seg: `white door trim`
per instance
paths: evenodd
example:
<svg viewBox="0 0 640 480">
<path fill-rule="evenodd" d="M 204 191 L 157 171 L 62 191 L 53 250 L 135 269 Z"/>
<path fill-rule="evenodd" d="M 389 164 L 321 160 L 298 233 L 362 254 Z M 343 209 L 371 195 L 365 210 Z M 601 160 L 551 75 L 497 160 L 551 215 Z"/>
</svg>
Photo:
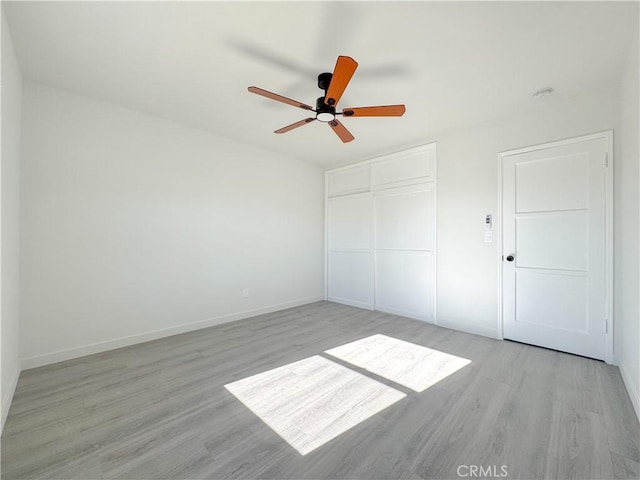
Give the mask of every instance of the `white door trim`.
<svg viewBox="0 0 640 480">
<path fill-rule="evenodd" d="M 605 193 L 605 216 L 606 220 L 605 229 L 605 283 L 606 287 L 605 298 L 608 326 L 605 336 L 606 349 L 605 362 L 611 365 L 614 361 L 613 342 L 613 334 L 615 326 L 613 314 L 613 185 L 613 129 L 602 132 L 576 137 L 502 152 L 498 154 L 498 194 L 497 223 L 499 227 L 497 256 L 498 274 L 498 320 L 500 336 L 504 339 L 503 324 L 503 276 L 502 272 L 503 240 L 503 220 L 502 216 L 503 204 L 503 164 L 505 157 L 526 153 L 538 150 L 598 139 L 606 139 L 607 167 L 605 173 L 606 182 Z"/>
</svg>

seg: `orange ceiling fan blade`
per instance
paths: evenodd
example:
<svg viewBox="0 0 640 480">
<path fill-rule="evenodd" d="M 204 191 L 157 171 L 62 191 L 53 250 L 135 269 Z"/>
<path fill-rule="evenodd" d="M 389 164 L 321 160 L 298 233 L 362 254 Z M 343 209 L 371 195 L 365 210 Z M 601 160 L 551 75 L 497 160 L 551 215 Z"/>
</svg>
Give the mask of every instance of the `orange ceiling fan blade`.
<svg viewBox="0 0 640 480">
<path fill-rule="evenodd" d="M 335 119 L 328 123 L 333 130 L 342 141 L 342 142 L 347 143 L 351 141 L 355 138 L 346 128 L 342 123 Z"/>
<path fill-rule="evenodd" d="M 362 117 L 367 116 L 392 116 L 397 117 L 401 116 L 405 113 L 406 109 L 404 105 L 389 105 L 387 106 L 373 106 L 369 107 L 345 108 L 342 112 L 344 116 L 358 116 Z"/>
<path fill-rule="evenodd" d="M 358 65 L 356 61 L 349 57 L 345 56 L 339 56 L 336 63 L 330 83 L 325 96 L 325 104 L 335 107 L 339 101 L 346 88 Z"/>
<path fill-rule="evenodd" d="M 285 133 L 289 131 L 294 129 L 312 122 L 316 120 L 315 118 L 307 118 L 305 119 L 297 122 L 274 131 L 274 133 L 279 134 Z"/>
<path fill-rule="evenodd" d="M 248 91 L 255 94 L 263 96 L 267 98 L 291 105 L 300 108 L 313 111 L 313 107 L 305 104 L 271 92 L 265 90 L 254 86 L 250 86 L 252 87 L 248 87 Z"/>
</svg>

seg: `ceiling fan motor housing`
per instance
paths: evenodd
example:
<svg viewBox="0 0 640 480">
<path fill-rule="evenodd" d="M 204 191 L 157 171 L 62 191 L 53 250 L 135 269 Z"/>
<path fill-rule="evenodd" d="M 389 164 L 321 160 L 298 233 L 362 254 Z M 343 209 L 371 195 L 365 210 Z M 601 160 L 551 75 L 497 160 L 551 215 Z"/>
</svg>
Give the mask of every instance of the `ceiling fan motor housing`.
<svg viewBox="0 0 640 480">
<path fill-rule="evenodd" d="M 316 118 L 320 121 L 329 122 L 335 119 L 336 111 L 335 106 L 330 106 L 324 103 L 325 97 L 318 97 L 316 101 Z"/>
</svg>

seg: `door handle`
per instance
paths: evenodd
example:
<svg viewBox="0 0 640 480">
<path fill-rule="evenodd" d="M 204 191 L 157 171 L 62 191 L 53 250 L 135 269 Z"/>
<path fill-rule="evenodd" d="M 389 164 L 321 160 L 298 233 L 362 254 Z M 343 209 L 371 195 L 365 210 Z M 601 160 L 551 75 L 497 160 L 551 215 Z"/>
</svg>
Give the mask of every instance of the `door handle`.
<svg viewBox="0 0 640 480">
<path fill-rule="evenodd" d="M 508 255 L 506 258 L 507 261 L 509 262 L 513 262 L 515 258 L 513 255 Z"/>
</svg>

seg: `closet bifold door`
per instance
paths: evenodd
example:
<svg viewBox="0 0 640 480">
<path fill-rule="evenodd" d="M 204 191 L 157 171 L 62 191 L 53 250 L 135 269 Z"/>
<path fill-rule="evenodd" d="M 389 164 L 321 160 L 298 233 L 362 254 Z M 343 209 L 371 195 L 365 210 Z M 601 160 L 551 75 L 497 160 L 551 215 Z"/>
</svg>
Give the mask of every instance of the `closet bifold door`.
<svg viewBox="0 0 640 480">
<path fill-rule="evenodd" d="M 329 198 L 327 202 L 328 252 L 328 300 L 368 309 L 373 309 L 373 257 L 371 241 L 371 194 L 369 192 L 340 197 Z"/>
<path fill-rule="evenodd" d="M 422 184 L 379 191 L 373 194 L 375 276 L 375 309 L 422 320 L 434 323 L 435 245 L 435 198 L 433 181 Z"/>
</svg>

